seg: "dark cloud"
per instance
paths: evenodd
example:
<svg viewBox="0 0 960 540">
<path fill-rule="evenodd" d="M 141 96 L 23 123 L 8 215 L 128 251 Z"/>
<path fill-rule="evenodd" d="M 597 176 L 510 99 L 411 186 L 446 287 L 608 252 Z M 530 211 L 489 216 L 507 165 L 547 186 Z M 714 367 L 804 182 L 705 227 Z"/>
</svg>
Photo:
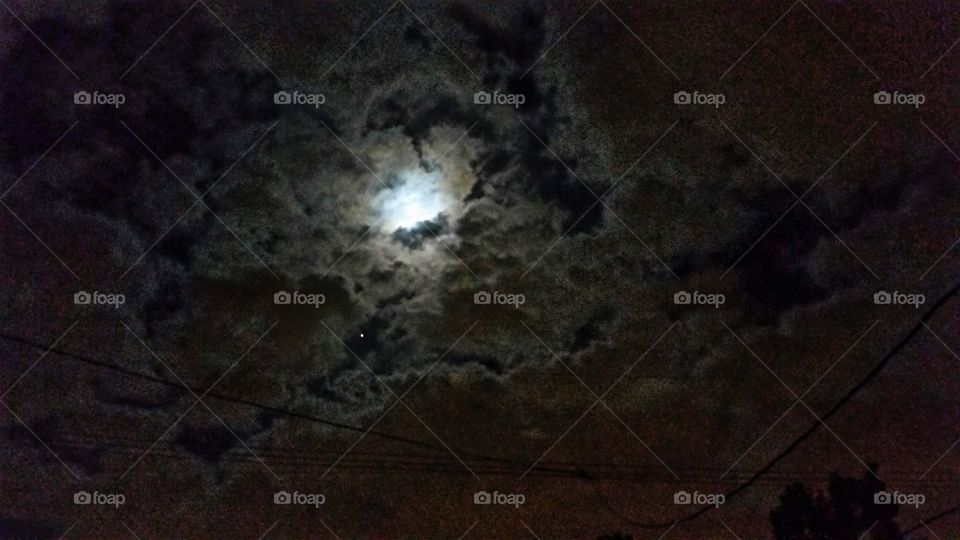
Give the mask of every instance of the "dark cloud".
<svg viewBox="0 0 960 540">
<path fill-rule="evenodd" d="M 195 6 L 154 48 L 155 39 L 190 6 L 105 1 L 79 15 L 42 5 L 26 22 L 82 76 L 77 80 L 25 31 L 5 39 L 0 77 L 0 149 L 7 186 L 30 169 L 8 196 L 5 282 L 17 290 L 5 298 L 0 321 L 22 340 L 2 347 L 16 361 L 2 371 L 15 382 L 33 353 L 22 339 L 51 344 L 72 321 L 81 321 L 60 347 L 79 356 L 53 353 L 10 395 L 27 424 L 71 466 L 97 480 L 127 468 L 182 414 L 155 454 L 178 462 L 136 464 L 153 483 L 193 483 L 198 491 L 184 498 L 214 516 L 228 489 L 253 497 L 288 460 L 300 463 L 291 476 L 336 483 L 343 499 L 330 511 L 390 536 L 407 525 L 463 512 L 426 507 L 416 518 L 383 502 L 384 487 L 322 476 L 333 463 L 347 471 L 371 465 L 343 450 L 381 459 L 418 487 L 417 467 L 452 469 L 472 483 L 466 461 L 487 479 L 496 476 L 580 479 L 529 488 L 542 516 L 575 502 L 596 516 L 572 515 L 565 535 L 589 537 L 595 525 L 630 524 L 591 502 L 609 489 L 634 513 L 676 516 L 677 509 L 652 500 L 676 485 L 660 483 L 660 456 L 683 473 L 682 482 L 715 477 L 748 452 L 732 483 L 789 444 L 805 424 L 790 418 L 750 453 L 757 438 L 793 401 L 776 379 L 803 390 L 828 368 L 837 370 L 811 400 L 813 410 L 825 409 L 871 366 L 870 360 L 903 330 L 893 317 L 843 363 L 833 364 L 877 316 L 869 298 L 879 287 L 922 290 L 933 296 L 950 260 L 922 283 L 916 279 L 953 240 L 956 160 L 924 130 L 910 144 L 891 134 L 908 121 L 888 118 L 845 158 L 846 146 L 871 125 L 874 111 L 829 101 L 833 85 L 816 95 L 816 105 L 850 109 L 852 137 L 842 132 L 810 143 L 809 89 L 790 91 L 730 80 L 730 107 L 705 113 L 671 106 L 675 80 L 650 52 L 656 50 L 681 73 L 695 69 L 685 52 L 664 46 L 675 31 L 659 7 L 609 1 L 579 21 L 588 4 L 397 4 L 380 20 L 384 6 L 337 4 L 291 8 L 261 5 Z M 16 464 L 60 466 L 21 424 L 7 419 L 2 432 Z M 123 291 L 128 302 L 114 313 L 79 310 L 69 299 L 79 289 Z M 74 106 L 71 96 L 82 89 L 125 94 L 120 108 Z M 673 294 L 682 290 L 722 293 L 724 307 L 676 305 Z M 0 520 L 13 537 L 60 529 L 60 523 L 19 519 Z M 274 103 L 277 91 L 324 94 L 322 106 Z M 518 107 L 474 103 L 480 90 L 524 95 Z M 836 451 L 820 442 L 793 467 L 817 467 Z M 280 292 L 324 295 L 317 305 L 275 302 Z M 479 292 L 525 297 L 522 306 L 478 301 Z M 901 388 L 865 391 L 864 401 L 918 391 L 908 382 Z M 706 7 L 693 11 L 702 33 L 720 32 L 699 19 L 729 19 Z M 855 420 L 837 418 L 839 437 L 854 439 Z M 795 200 L 842 156 L 841 162 L 787 215 Z M 213 415 L 179 384 L 209 393 Z M 909 423 L 895 419 L 875 437 L 886 440 Z M 922 394 L 916 407 L 926 411 L 947 398 Z M 870 439 L 886 460 L 908 455 Z M 32 169 L 33 164 L 73 122 L 79 123 Z M 287 24 L 282 37 L 270 33 L 274 16 Z M 50 244 L 33 244 L 20 219 Z M 926 357 L 940 343 L 930 342 L 911 353 Z M 75 283 L 46 248 L 80 276 Z M 737 526 L 749 527 L 752 517 L 737 514 Z M 596 410 L 568 429 L 592 402 Z M 233 476 L 237 463 L 257 472 Z M 398 455 L 394 446 L 424 453 Z"/>
</svg>

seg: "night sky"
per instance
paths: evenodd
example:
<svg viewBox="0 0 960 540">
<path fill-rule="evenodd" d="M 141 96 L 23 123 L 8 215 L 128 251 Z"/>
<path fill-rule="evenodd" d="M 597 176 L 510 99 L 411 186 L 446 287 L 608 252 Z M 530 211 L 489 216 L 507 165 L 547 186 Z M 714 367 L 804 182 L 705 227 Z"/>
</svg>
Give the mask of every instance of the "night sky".
<svg viewBox="0 0 960 540">
<path fill-rule="evenodd" d="M 619 0 L 180 2 L 1 0 L 0 33 L 0 538 L 632 538 L 931 539 L 960 537 L 960 256 L 960 4 L 955 1 L 654 2 Z"/>
</svg>

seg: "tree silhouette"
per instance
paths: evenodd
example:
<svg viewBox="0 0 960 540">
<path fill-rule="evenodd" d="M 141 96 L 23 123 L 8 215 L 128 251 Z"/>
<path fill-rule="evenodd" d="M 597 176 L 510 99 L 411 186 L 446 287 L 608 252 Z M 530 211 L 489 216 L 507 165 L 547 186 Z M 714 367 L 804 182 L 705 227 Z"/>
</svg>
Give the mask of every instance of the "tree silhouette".
<svg viewBox="0 0 960 540">
<path fill-rule="evenodd" d="M 885 491 L 885 484 L 874 475 L 878 468 L 871 463 L 870 468 L 874 473 L 865 473 L 861 479 L 843 477 L 836 473 L 831 474 L 826 495 L 820 491 L 813 495 L 804 484 L 799 482 L 788 486 L 780 496 L 780 506 L 771 512 L 771 522 L 776 539 L 785 540 L 857 540 L 867 532 L 872 539 L 889 539 L 900 538 L 900 531 L 895 519 L 899 509 L 897 504 L 875 504 L 874 499 L 876 492 Z"/>
</svg>

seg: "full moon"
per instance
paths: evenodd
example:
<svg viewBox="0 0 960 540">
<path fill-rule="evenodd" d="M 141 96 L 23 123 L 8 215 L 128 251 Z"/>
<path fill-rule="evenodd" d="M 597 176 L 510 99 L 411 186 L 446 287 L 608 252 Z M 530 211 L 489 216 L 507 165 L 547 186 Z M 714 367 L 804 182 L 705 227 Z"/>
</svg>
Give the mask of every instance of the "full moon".
<svg viewBox="0 0 960 540">
<path fill-rule="evenodd" d="M 416 171 L 401 173 L 399 185 L 382 190 L 374 198 L 374 206 L 381 217 L 381 226 L 385 232 L 392 232 L 398 229 L 410 229 L 423 222 L 429 221 L 450 210 L 457 202 L 456 198 L 445 189 L 442 173 L 437 172 Z"/>
</svg>

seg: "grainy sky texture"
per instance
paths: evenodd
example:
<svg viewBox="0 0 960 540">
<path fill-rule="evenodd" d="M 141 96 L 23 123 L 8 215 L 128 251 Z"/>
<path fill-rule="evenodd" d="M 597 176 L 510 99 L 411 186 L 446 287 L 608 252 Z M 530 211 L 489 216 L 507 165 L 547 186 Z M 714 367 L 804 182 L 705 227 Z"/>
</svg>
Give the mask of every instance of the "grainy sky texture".
<svg viewBox="0 0 960 540">
<path fill-rule="evenodd" d="M 0 33 L 0 538 L 949 538 L 960 531 L 960 367 L 958 321 L 960 11 L 956 2 L 738 2 L 523 1 L 65 2 L 2 0 Z"/>
</svg>

